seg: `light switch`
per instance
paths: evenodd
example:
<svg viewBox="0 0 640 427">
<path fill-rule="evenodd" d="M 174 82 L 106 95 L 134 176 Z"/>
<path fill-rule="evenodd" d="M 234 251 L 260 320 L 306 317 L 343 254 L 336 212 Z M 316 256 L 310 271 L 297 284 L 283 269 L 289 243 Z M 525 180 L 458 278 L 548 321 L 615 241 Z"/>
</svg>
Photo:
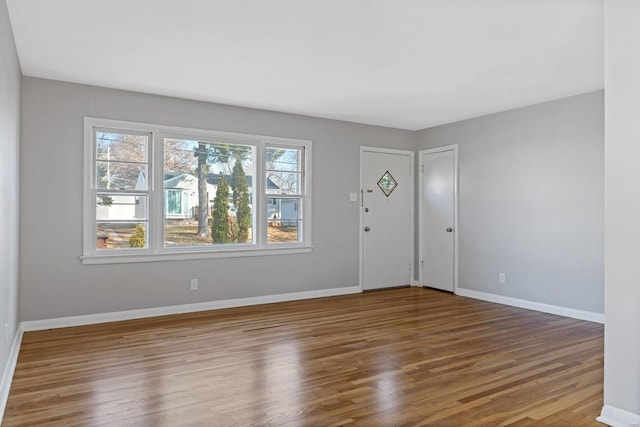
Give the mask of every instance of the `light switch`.
<svg viewBox="0 0 640 427">
<path fill-rule="evenodd" d="M 350 192 L 349 194 L 349 198 L 350 202 L 358 202 L 358 193 L 356 192 Z"/>
</svg>

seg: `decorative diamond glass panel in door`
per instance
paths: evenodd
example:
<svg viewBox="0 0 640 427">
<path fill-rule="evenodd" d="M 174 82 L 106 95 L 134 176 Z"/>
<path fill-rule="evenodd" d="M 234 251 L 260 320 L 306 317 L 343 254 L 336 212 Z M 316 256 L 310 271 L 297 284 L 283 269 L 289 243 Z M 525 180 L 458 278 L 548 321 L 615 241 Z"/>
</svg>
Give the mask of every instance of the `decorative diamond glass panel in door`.
<svg viewBox="0 0 640 427">
<path fill-rule="evenodd" d="M 389 171 L 386 171 L 377 183 L 380 189 L 382 190 L 386 197 L 388 197 L 398 185 L 397 183 Z"/>
</svg>

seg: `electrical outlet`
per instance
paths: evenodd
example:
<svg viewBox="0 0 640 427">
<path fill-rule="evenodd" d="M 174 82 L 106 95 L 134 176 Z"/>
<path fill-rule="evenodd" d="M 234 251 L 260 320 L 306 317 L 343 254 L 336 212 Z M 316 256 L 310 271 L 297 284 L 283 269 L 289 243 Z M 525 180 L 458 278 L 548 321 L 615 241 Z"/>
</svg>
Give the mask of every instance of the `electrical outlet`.
<svg viewBox="0 0 640 427">
<path fill-rule="evenodd" d="M 190 289 L 193 291 L 198 290 L 198 279 L 191 279 Z"/>
<path fill-rule="evenodd" d="M 503 272 L 499 273 L 499 283 L 504 284 L 506 283 L 506 277 L 505 273 L 501 273 Z"/>
</svg>

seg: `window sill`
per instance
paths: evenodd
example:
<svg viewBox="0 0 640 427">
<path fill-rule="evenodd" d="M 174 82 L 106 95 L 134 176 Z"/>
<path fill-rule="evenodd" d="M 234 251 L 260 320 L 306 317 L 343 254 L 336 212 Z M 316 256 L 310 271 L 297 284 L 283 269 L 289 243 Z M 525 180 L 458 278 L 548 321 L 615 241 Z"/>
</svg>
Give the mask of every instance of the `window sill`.
<svg viewBox="0 0 640 427">
<path fill-rule="evenodd" d="M 312 246 L 297 246 L 295 247 L 287 247 L 263 249 L 251 249 L 199 252 L 178 252 L 147 254 L 128 254 L 89 256 L 83 256 L 79 257 L 83 265 L 110 264 L 135 263 L 167 261 L 195 260 L 202 259 L 229 258 L 280 255 L 285 255 L 307 253 L 312 252 Z"/>
</svg>

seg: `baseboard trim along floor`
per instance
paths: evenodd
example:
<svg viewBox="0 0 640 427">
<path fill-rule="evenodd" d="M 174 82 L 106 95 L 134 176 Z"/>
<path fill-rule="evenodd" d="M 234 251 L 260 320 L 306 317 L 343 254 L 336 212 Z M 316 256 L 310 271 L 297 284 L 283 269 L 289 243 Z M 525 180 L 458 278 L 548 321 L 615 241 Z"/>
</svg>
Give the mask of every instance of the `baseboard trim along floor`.
<svg viewBox="0 0 640 427">
<path fill-rule="evenodd" d="M 501 304 L 553 314 L 597 323 L 604 324 L 604 314 L 569 308 L 565 307 L 519 299 L 467 289 L 458 287 L 456 291 L 457 295 Z"/>
<path fill-rule="evenodd" d="M 359 285 L 346 287 L 272 295 L 224 300 L 187 304 L 150 308 L 65 317 L 22 322 L 22 328 L 24 332 L 96 324 L 161 316 L 238 307 L 274 303 L 308 299 L 351 294 L 363 292 Z"/>
<path fill-rule="evenodd" d="M 636 427 L 640 426 L 640 414 L 636 414 L 620 409 L 608 405 L 604 405 L 601 414 L 596 420 L 600 422 L 608 425 L 612 427 Z"/>
</svg>

